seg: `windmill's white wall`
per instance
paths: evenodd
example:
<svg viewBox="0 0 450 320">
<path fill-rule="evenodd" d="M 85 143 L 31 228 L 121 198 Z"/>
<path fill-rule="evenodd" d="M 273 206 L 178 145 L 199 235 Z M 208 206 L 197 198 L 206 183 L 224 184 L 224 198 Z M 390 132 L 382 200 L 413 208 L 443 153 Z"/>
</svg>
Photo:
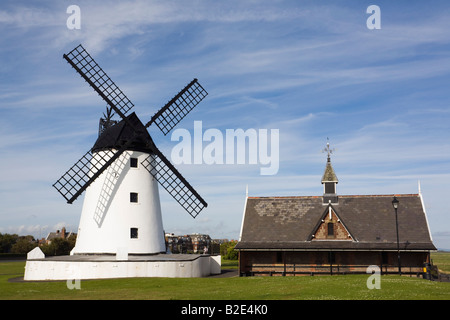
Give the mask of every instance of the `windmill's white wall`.
<svg viewBox="0 0 450 320">
<path fill-rule="evenodd" d="M 30 281 L 43 280 L 72 280 L 116 278 L 139 277 L 203 277 L 215 274 L 221 274 L 221 269 L 220 256 L 198 255 L 187 255 L 191 257 L 182 260 L 177 257 L 179 255 L 163 255 L 166 256 L 173 256 L 173 258 L 168 257 L 163 260 L 158 260 L 158 256 L 150 256 L 156 260 L 131 261 L 99 260 L 95 259 L 75 260 L 69 258 L 65 260 L 63 256 L 56 260 L 43 259 L 39 260 L 28 260 L 25 269 L 24 280 Z"/>
<path fill-rule="evenodd" d="M 86 189 L 76 244 L 71 254 L 100 254 L 104 253 L 115 254 L 119 251 L 122 256 L 127 254 L 152 254 L 166 251 L 157 180 L 140 164 L 148 155 L 147 153 L 132 151 L 126 151 Z M 130 203 L 130 192 L 138 192 L 138 203 Z M 130 239 L 130 228 L 138 228 L 138 239 Z M 138 168 L 130 168 L 130 158 L 138 158 Z M 93 155 L 97 158 L 103 151 Z"/>
</svg>

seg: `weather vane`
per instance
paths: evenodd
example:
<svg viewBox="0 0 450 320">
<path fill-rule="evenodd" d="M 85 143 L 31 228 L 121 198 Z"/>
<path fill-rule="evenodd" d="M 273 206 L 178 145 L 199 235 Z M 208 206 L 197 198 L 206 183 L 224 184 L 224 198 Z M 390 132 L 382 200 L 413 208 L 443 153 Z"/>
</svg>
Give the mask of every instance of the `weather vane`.
<svg viewBox="0 0 450 320">
<path fill-rule="evenodd" d="M 330 148 L 329 139 L 327 136 L 327 144 L 326 148 L 323 149 L 322 152 L 327 152 L 327 160 L 329 163 L 330 159 L 330 155 L 335 151 L 334 147 L 333 149 Z"/>
</svg>

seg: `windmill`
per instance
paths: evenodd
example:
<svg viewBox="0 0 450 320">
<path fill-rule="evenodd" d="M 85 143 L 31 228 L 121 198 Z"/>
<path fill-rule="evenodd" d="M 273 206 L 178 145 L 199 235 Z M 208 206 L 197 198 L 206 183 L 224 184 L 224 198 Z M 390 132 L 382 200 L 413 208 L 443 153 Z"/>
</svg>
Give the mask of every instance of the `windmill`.
<svg viewBox="0 0 450 320">
<path fill-rule="evenodd" d="M 107 104 L 107 110 L 99 124 L 99 136 L 93 147 L 87 152 L 52 186 L 71 204 L 86 190 L 76 244 L 72 254 L 117 254 L 124 251 L 131 254 L 147 254 L 162 253 L 166 251 L 159 196 L 158 183 L 194 218 L 207 206 L 206 202 L 176 169 L 155 145 L 147 130 L 153 123 L 166 135 L 199 103 L 208 95 L 196 78 L 169 101 L 144 125 L 132 110 L 134 105 L 80 44 L 63 57 L 102 98 Z M 111 120 L 115 114 L 119 116 L 121 120 Z"/>
</svg>

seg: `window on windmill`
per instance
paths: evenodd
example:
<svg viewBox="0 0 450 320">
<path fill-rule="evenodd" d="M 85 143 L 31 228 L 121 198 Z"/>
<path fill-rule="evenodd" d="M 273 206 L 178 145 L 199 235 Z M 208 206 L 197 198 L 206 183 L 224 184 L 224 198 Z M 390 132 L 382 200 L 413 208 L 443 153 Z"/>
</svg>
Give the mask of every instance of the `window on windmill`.
<svg viewBox="0 0 450 320">
<path fill-rule="evenodd" d="M 328 223 L 327 226 L 328 232 L 328 236 L 334 236 L 334 224 L 332 223 Z"/>
<path fill-rule="evenodd" d="M 133 239 L 137 239 L 138 237 L 138 228 L 130 228 L 130 238 Z"/>
<path fill-rule="evenodd" d="M 130 158 L 130 167 L 135 168 L 139 167 L 138 166 L 138 159 L 136 158 Z"/>
<path fill-rule="evenodd" d="M 133 203 L 138 203 L 138 193 L 132 192 L 130 192 L 130 202 Z"/>
</svg>

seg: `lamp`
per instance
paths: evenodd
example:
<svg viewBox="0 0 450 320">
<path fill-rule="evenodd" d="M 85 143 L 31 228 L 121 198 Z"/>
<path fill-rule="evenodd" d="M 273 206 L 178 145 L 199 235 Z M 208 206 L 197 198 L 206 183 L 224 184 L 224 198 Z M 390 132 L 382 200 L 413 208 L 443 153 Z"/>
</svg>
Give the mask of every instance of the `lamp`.
<svg viewBox="0 0 450 320">
<path fill-rule="evenodd" d="M 398 215 L 397 213 L 399 202 L 395 195 L 392 201 L 392 205 L 395 211 L 396 223 L 397 244 L 397 250 L 398 266 L 398 270 L 400 276 L 401 274 L 401 262 L 400 257 L 399 242 L 398 223 Z"/>
<path fill-rule="evenodd" d="M 396 197 L 395 195 L 392 201 L 392 204 L 395 210 L 399 209 L 398 208 L 399 201 Z"/>
</svg>

